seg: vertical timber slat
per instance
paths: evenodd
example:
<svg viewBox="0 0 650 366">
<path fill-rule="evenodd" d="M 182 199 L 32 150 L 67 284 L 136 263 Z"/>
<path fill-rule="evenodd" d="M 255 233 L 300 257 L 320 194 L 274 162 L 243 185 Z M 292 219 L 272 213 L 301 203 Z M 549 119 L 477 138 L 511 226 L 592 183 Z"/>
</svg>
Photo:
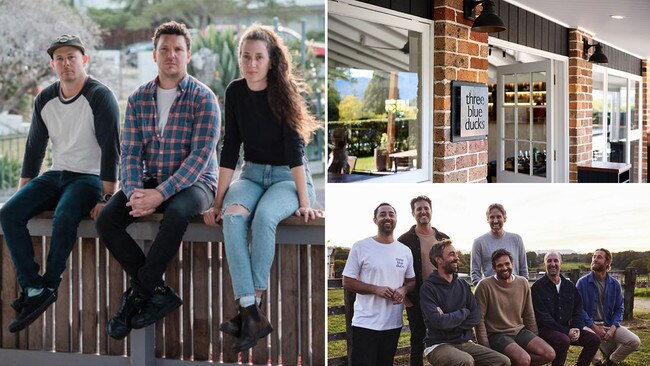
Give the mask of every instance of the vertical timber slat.
<svg viewBox="0 0 650 366">
<path fill-rule="evenodd" d="M 165 348 L 164 346 L 165 357 L 171 359 L 180 359 L 181 352 L 180 321 L 181 316 L 180 311 L 174 311 L 166 316 L 164 320 L 165 325 L 164 330 Z M 167 267 L 165 274 L 165 283 L 179 293 L 181 293 L 180 280 L 180 257 L 178 253 L 177 254 Z"/>
<path fill-rule="evenodd" d="M 222 281 L 223 315 L 223 322 L 236 316 L 237 310 L 235 305 L 234 294 L 232 286 L 229 268 L 225 254 L 225 247 L 222 243 L 223 271 L 222 269 L 223 277 Z M 237 361 L 237 354 L 231 351 L 234 340 L 233 337 L 221 332 L 219 333 L 223 340 L 223 361 L 227 363 L 232 363 Z"/>
<path fill-rule="evenodd" d="M 189 242 L 182 242 L 182 296 L 183 301 L 182 310 L 182 329 L 183 331 L 182 348 L 183 359 L 191 359 L 192 353 L 191 316 L 190 318 L 191 310 L 191 248 Z"/>
<path fill-rule="evenodd" d="M 82 353 L 87 354 L 92 354 L 97 352 L 97 327 L 98 321 L 97 310 L 97 292 L 95 286 L 95 282 L 97 278 L 96 257 L 96 238 L 82 238 L 81 244 L 82 260 L 82 292 L 81 301 L 82 309 L 81 313 Z M 101 284 L 99 287 L 105 286 L 105 284 Z"/>
<path fill-rule="evenodd" d="M 208 360 L 209 356 L 209 335 L 210 329 L 209 325 L 208 276 L 208 244 L 203 242 L 192 242 L 192 254 L 193 297 L 193 348 L 194 360 Z"/>
<path fill-rule="evenodd" d="M 299 276 L 298 269 L 295 265 L 298 258 L 298 246 L 291 246 L 287 245 L 282 247 L 282 255 L 280 260 L 282 271 L 280 280 L 281 284 L 282 312 L 282 357 L 283 365 L 297 365 L 298 341 L 299 337 L 298 330 L 298 315 L 295 309 L 298 309 L 298 289 L 296 276 Z"/>
<path fill-rule="evenodd" d="M 27 348 L 33 350 L 41 350 L 43 347 L 43 327 L 45 315 L 42 315 L 32 323 L 27 329 L 28 339 L 28 343 Z M 43 268 L 43 237 L 37 236 L 31 236 L 32 243 L 35 256 L 35 260 L 39 265 L 40 268 Z"/>
<path fill-rule="evenodd" d="M 312 289 L 312 354 L 311 365 L 325 365 L 325 352 L 326 344 L 325 327 L 320 324 L 326 324 L 325 301 L 325 247 L 321 245 L 311 245 L 311 267 L 312 279 L 311 283 Z"/>
<path fill-rule="evenodd" d="M 18 340 L 17 335 L 9 332 L 8 328 L 9 324 L 15 317 L 15 312 L 10 306 L 10 302 L 18 295 L 15 271 L 4 236 L 3 236 L 1 252 L 2 251 L 2 306 L 2 328 L 1 332 L 2 338 L 2 348 L 13 349 L 18 346 Z"/>
</svg>

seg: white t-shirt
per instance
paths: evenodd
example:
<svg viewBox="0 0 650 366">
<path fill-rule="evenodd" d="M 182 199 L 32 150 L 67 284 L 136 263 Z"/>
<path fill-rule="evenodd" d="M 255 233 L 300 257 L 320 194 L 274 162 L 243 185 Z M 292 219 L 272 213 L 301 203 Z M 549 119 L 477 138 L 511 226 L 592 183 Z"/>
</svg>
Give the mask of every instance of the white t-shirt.
<svg viewBox="0 0 650 366">
<path fill-rule="evenodd" d="M 404 283 L 405 278 L 411 278 L 415 277 L 412 254 L 409 248 L 397 241 L 390 244 L 383 244 L 376 241 L 372 238 L 366 238 L 354 244 L 350 252 L 343 272 L 344 276 L 356 279 L 365 283 L 380 286 L 387 286 L 393 289 L 401 287 Z M 394 305 L 392 300 L 373 295 L 357 294 L 354 306 L 354 315 L 352 321 L 353 326 L 374 330 L 388 330 L 402 327 L 403 304 Z"/>
<path fill-rule="evenodd" d="M 157 113 L 159 132 L 162 136 L 162 134 L 166 125 L 171 107 L 177 95 L 177 88 L 169 89 L 164 89 L 158 86 L 157 91 Z"/>
</svg>

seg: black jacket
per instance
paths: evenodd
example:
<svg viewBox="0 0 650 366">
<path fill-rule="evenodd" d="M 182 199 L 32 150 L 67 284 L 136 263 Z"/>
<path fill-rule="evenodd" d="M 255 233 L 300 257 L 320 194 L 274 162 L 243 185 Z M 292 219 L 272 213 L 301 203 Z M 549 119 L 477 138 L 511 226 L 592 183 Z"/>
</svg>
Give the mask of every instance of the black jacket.
<svg viewBox="0 0 650 366">
<path fill-rule="evenodd" d="M 561 332 L 567 335 L 571 328 L 575 328 L 582 329 L 585 325 L 582 313 L 582 299 L 574 284 L 561 275 L 560 293 L 558 293 L 555 285 L 546 274 L 534 283 L 531 289 L 533 305 L 536 319 L 539 330 L 545 329 L 549 329 Z"/>
<path fill-rule="evenodd" d="M 480 321 L 480 309 L 476 300 L 470 289 L 469 284 L 463 280 L 459 280 L 457 274 L 454 274 L 452 282 L 448 282 L 438 274 L 438 270 L 435 270 L 423 284 L 420 290 L 420 304 L 427 329 L 427 333 L 424 341 L 427 348 L 434 344 L 447 343 L 463 343 L 473 339 L 473 329 Z M 442 315 L 437 311 L 438 307 L 443 311 Z"/>
<path fill-rule="evenodd" d="M 420 288 L 422 285 L 422 263 L 420 242 L 415 230 L 416 225 L 413 225 L 410 230 L 405 233 L 398 238 L 398 241 L 409 247 L 412 252 L 416 282 L 415 289 L 407 294 L 408 297 L 415 306 L 419 306 L 420 302 Z M 439 231 L 435 228 L 432 229 L 435 231 L 435 237 L 436 241 L 441 241 L 444 239 L 449 239 L 449 236 Z M 428 261 L 428 258 L 424 259 Z"/>
</svg>

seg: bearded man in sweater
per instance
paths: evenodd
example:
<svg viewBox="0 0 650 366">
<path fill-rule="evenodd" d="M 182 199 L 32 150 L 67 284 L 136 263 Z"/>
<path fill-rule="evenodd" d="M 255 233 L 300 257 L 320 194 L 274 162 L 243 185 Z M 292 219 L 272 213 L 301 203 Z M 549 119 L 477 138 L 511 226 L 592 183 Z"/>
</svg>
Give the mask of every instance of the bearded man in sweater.
<svg viewBox="0 0 650 366">
<path fill-rule="evenodd" d="M 480 323 L 480 310 L 476 300 L 470 289 L 469 285 L 466 281 L 458 279 L 458 253 L 452 244 L 451 240 L 444 240 L 433 245 L 429 255 L 430 262 L 436 267 L 421 286 L 420 293 L 420 303 L 426 326 L 425 349 L 424 354 L 431 365 L 444 366 L 449 365 L 476 366 L 510 366 L 510 360 L 504 355 L 489 348 L 472 342 L 473 335 L 472 328 Z"/>
<path fill-rule="evenodd" d="M 508 356 L 514 365 L 524 366 L 535 365 L 541 365 L 552 361 L 555 357 L 555 351 L 542 339 L 536 335 L 538 331 L 533 308 L 531 292 L 526 278 L 512 274 L 512 254 L 504 249 L 497 249 L 492 255 L 492 265 L 495 275 L 482 279 L 476 288 L 475 295 L 481 311 L 481 319 L 476 329 L 478 343 L 491 348 Z"/>
</svg>

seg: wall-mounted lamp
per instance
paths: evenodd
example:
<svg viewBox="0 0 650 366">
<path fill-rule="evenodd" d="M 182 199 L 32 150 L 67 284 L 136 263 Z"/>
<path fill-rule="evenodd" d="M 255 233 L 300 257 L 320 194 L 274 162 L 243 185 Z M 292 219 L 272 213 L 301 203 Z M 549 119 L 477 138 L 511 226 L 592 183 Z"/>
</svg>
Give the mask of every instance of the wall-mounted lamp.
<svg viewBox="0 0 650 366">
<path fill-rule="evenodd" d="M 602 43 L 596 43 L 589 45 L 587 39 L 583 37 L 583 47 L 584 57 L 587 58 L 589 48 L 595 47 L 595 51 L 588 59 L 589 62 L 596 63 L 608 63 L 608 59 L 606 55 L 602 52 Z"/>
<path fill-rule="evenodd" d="M 496 13 L 495 8 L 495 4 L 493 0 L 464 0 L 464 15 L 465 19 L 474 20 L 472 30 L 478 32 L 489 33 L 505 31 L 506 27 L 500 17 Z M 483 4 L 483 9 L 481 13 L 477 18 L 475 14 L 475 7 L 480 4 Z"/>
</svg>

